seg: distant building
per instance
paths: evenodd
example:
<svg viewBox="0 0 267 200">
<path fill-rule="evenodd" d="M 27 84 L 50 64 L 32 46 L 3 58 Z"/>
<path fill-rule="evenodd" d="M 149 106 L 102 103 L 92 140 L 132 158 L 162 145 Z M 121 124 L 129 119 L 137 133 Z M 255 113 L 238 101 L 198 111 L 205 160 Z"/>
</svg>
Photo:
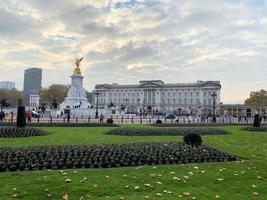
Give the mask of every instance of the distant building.
<svg viewBox="0 0 267 200">
<path fill-rule="evenodd" d="M 24 71 L 24 86 L 23 90 L 25 103 L 26 105 L 29 104 L 30 96 L 31 95 L 38 95 L 41 89 L 42 79 L 42 69 L 40 68 L 29 68 Z"/>
<path fill-rule="evenodd" d="M 213 103 L 212 94 L 216 92 L 216 107 L 218 107 L 220 103 L 220 94 L 221 86 L 220 81 L 198 81 L 194 83 L 165 83 L 160 80 L 149 80 L 145 81 L 141 81 L 137 84 L 122 85 L 118 84 L 99 84 L 95 86 L 95 91 L 93 91 L 93 104 L 96 105 L 98 99 L 98 106 L 103 107 L 107 107 L 112 105 L 118 107 L 125 107 L 128 112 L 134 113 L 147 112 L 145 113 L 158 112 L 166 112 L 173 111 L 179 113 L 192 113 L 196 114 L 205 113 L 210 113 L 212 109 Z M 96 94 L 98 94 L 98 98 L 96 98 Z"/>
<path fill-rule="evenodd" d="M 15 87 L 15 83 L 10 81 L 1 81 L 0 84 L 0 89 L 14 89 Z"/>
<path fill-rule="evenodd" d="M 253 117 L 257 111 L 261 116 L 267 116 L 267 106 L 252 106 L 241 104 L 223 104 L 221 105 L 220 105 L 218 110 L 217 111 L 219 114 L 227 116 L 245 117 Z"/>
<path fill-rule="evenodd" d="M 32 94 L 31 96 L 30 94 L 29 105 L 30 107 L 34 108 L 38 108 L 40 104 L 40 97 L 41 96 L 37 95 Z"/>
</svg>

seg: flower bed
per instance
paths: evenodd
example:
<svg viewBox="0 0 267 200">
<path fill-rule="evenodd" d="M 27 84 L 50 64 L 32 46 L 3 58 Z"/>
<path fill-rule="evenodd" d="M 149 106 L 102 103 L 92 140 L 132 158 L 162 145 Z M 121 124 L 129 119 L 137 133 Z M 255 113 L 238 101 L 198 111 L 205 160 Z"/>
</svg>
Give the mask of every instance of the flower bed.
<svg viewBox="0 0 267 200">
<path fill-rule="evenodd" d="M 68 122 L 64 123 L 60 122 L 58 123 L 27 123 L 26 126 L 29 127 L 118 127 L 118 125 L 117 124 L 107 123 L 66 123 Z M 0 126 L 16 126 L 16 124 L 14 123 L 0 123 Z"/>
<path fill-rule="evenodd" d="M 158 127 L 213 127 L 224 126 L 228 126 L 239 125 L 237 126 L 248 125 L 246 124 L 230 123 L 229 123 L 154 123 L 149 126 Z"/>
<path fill-rule="evenodd" d="M 0 148 L 0 171 L 18 171 L 37 170 L 56 169 L 79 168 L 108 168 L 115 167 L 138 166 L 145 165 L 168 164 L 193 163 L 235 161 L 240 160 L 240 158 L 204 145 L 196 147 L 180 142 L 165 142 L 156 143 L 148 142 L 146 143 L 114 144 L 84 145 L 71 145 L 49 146 L 21 147 L 15 148 L 11 147 L 5 148 Z"/>
<path fill-rule="evenodd" d="M 0 127 L 0 138 L 10 138 L 25 137 L 29 137 L 45 135 L 47 134 L 46 132 L 35 128 L 30 127 L 26 128 L 7 127 Z"/>
<path fill-rule="evenodd" d="M 189 134 L 210 135 L 222 135 L 229 134 L 228 132 L 222 129 L 215 128 L 195 127 L 189 127 L 169 128 L 154 128 L 148 127 L 150 128 L 145 128 L 125 127 L 126 128 L 121 127 L 120 128 L 116 128 L 108 131 L 106 134 L 111 135 L 132 136 L 183 136 Z"/>
<path fill-rule="evenodd" d="M 250 126 L 246 126 L 248 127 L 243 127 L 240 129 L 246 131 L 259 132 L 267 132 L 267 126 L 256 127 Z"/>
</svg>

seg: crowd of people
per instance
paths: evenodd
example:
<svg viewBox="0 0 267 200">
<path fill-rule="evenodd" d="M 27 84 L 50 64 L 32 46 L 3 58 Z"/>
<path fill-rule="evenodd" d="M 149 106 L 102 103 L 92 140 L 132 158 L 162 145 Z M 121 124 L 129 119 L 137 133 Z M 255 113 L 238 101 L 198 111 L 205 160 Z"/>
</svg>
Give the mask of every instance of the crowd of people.
<svg viewBox="0 0 267 200">
<path fill-rule="evenodd" d="M 0 122 L 13 122 L 14 120 L 14 113 L 12 111 L 7 113 L 6 114 L 3 110 L 1 113 L 0 111 Z"/>
<path fill-rule="evenodd" d="M 140 122 L 140 120 L 144 122 L 149 121 L 152 123 L 159 119 L 164 123 L 172 122 L 175 123 L 207 123 L 212 122 L 212 116 L 204 115 L 148 115 L 150 114 L 144 115 L 131 114 L 117 115 L 105 115 L 101 113 L 99 117 L 95 120 L 95 116 L 84 117 L 79 117 L 73 116 L 69 113 L 62 114 L 58 116 L 53 118 L 50 114 L 43 115 L 39 114 L 36 110 L 28 110 L 25 114 L 25 118 L 28 123 L 32 122 L 34 117 L 37 119 L 33 120 L 39 122 L 50 120 L 50 122 L 61 122 L 62 119 L 65 122 L 70 122 L 74 120 L 81 122 L 86 122 L 86 121 L 90 122 L 95 122 L 104 123 L 105 119 L 111 118 L 115 120 L 115 123 L 121 123 L 121 121 L 132 121 L 136 123 Z M 254 116 L 216 116 L 216 122 L 221 123 L 252 123 Z M 17 119 L 12 111 L 8 112 L 0 112 L 0 122 L 13 122 Z M 265 115 L 261 116 L 261 123 L 267 123 L 267 116 Z"/>
<path fill-rule="evenodd" d="M 14 122 L 14 115 L 13 111 L 7 113 L 3 111 L 1 112 L 0 113 L 0 122 L 12 122 L 10 123 Z M 31 122 L 32 120 L 33 115 L 31 111 L 30 111 L 26 113 L 25 114 L 25 119 L 28 121 L 26 122 Z"/>
</svg>

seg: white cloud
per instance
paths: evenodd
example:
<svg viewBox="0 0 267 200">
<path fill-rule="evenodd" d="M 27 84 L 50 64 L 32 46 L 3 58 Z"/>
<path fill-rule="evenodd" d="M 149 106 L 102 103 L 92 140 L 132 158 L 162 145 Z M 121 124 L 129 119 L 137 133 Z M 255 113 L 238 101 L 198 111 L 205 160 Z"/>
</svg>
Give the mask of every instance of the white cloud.
<svg viewBox="0 0 267 200">
<path fill-rule="evenodd" d="M 267 15 L 266 8 L 258 1 L 206 0 L 205 2 L 197 0 L 157 0 L 153 1 L 143 0 L 71 0 L 59 1 L 49 0 L 43 1 L 27 0 L 23 1 L 13 0 L 1 0 L 0 8 L 0 80 L 5 79 L 16 81 L 18 86 L 22 88 L 23 69 L 32 66 L 39 66 L 45 69 L 43 80 L 45 86 L 59 81 L 69 83 L 69 75 L 73 67 L 73 57 L 80 55 L 86 55 L 82 65 L 85 78 L 85 87 L 90 90 L 98 83 L 109 82 L 135 83 L 142 79 L 148 79 L 152 78 L 151 68 L 155 68 L 155 77 L 168 82 L 189 82 L 201 79 L 208 79 L 221 80 L 223 84 L 222 101 L 241 102 L 249 94 L 250 90 L 264 88 L 267 71 L 266 67 L 267 43 Z M 12 75 L 17 70 L 20 74 Z"/>
</svg>

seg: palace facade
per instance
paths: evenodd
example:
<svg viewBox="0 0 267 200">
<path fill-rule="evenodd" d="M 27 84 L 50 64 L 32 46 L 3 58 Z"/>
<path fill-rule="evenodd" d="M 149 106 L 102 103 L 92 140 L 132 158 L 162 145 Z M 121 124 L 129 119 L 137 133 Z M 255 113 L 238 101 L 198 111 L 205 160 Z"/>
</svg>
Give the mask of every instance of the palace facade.
<svg viewBox="0 0 267 200">
<path fill-rule="evenodd" d="M 213 99 L 212 94 L 216 94 L 215 101 L 215 105 L 217 108 L 220 104 L 220 96 L 221 86 L 220 81 L 198 81 L 194 83 L 166 83 L 160 80 L 146 80 L 138 82 L 140 83 L 138 84 L 121 85 L 116 83 L 110 84 L 97 84 L 93 93 L 92 102 L 94 106 L 98 105 L 101 108 L 111 107 L 112 105 L 118 108 L 125 108 L 129 113 L 150 112 L 165 112 L 174 111 L 178 113 L 183 113 L 181 112 L 200 114 L 200 112 L 211 112 L 213 104 Z"/>
</svg>

